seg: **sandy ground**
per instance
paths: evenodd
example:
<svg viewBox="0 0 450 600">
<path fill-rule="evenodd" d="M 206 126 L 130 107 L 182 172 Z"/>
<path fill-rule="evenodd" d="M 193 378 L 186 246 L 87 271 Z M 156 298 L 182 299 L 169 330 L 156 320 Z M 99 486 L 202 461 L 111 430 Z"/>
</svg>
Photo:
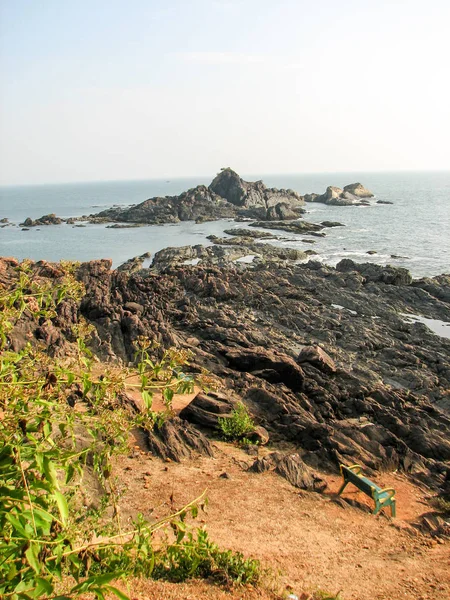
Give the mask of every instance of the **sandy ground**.
<svg viewBox="0 0 450 600">
<path fill-rule="evenodd" d="M 140 511 L 149 519 L 159 518 L 184 505 L 206 490 L 209 501 L 207 514 L 201 513 L 197 521 L 199 526 L 205 525 L 211 538 L 223 548 L 231 548 L 258 559 L 276 575 L 275 584 L 277 591 L 289 590 L 306 599 L 313 590 L 321 589 L 335 594 L 340 591 L 343 600 L 391 600 L 395 599 L 442 600 L 450 598 L 450 544 L 438 542 L 417 532 L 411 525 L 430 508 L 426 501 L 427 491 L 414 486 L 401 474 L 382 474 L 375 480 L 383 487 L 394 487 L 397 492 L 397 519 L 393 520 L 384 515 L 373 516 L 369 511 L 371 500 L 349 484 L 343 496 L 359 503 L 355 506 L 335 501 L 335 493 L 341 484 L 338 476 L 325 476 L 329 485 L 329 494 L 321 495 L 299 491 L 274 473 L 255 474 L 244 471 L 254 459 L 237 447 L 223 442 L 215 442 L 215 459 L 199 457 L 182 463 L 165 462 L 139 451 L 137 445 L 128 457 L 120 457 L 116 462 L 115 471 L 125 492 L 120 502 L 123 521 L 131 519 Z M 130 595 L 137 600 L 190 599 L 208 599 L 249 600 L 275 597 L 267 590 L 240 589 L 229 592 L 203 582 L 194 582 L 181 585 L 147 581 L 129 581 Z"/>
</svg>

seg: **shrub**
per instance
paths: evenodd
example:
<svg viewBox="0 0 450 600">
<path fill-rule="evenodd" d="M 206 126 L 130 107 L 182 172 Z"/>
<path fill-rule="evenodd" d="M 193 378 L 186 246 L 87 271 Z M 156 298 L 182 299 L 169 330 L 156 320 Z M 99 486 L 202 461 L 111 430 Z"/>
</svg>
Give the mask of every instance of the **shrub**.
<svg viewBox="0 0 450 600">
<path fill-rule="evenodd" d="M 224 438 L 228 440 L 238 441 L 241 440 L 254 429 L 255 425 L 245 405 L 240 401 L 232 412 L 230 417 L 219 417 L 218 422 L 221 431 Z"/>
</svg>

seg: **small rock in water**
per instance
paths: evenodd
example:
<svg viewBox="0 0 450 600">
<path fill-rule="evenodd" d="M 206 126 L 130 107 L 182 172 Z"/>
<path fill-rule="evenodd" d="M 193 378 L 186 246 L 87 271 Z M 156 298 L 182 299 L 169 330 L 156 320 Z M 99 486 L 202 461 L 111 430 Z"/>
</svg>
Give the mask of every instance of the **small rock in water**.
<svg viewBox="0 0 450 600">
<path fill-rule="evenodd" d="M 372 255 L 377 254 L 377 251 L 371 250 L 370 250 L 366 252 L 367 254 Z"/>
</svg>

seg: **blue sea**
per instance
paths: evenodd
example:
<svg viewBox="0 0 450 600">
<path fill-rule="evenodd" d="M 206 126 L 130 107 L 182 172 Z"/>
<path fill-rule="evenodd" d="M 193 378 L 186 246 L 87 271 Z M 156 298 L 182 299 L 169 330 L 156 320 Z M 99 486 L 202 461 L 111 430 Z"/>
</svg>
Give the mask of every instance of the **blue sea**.
<svg viewBox="0 0 450 600">
<path fill-rule="evenodd" d="M 242 175 L 248 181 L 262 179 L 269 187 L 290 188 L 302 194 L 313 192 L 323 193 L 328 185 L 342 186 L 359 181 L 377 196 L 369 207 L 331 207 L 320 204 L 307 204 L 305 219 L 314 222 L 328 220 L 339 221 L 346 226 L 326 229 L 326 238 L 314 238 L 314 245 L 301 242 L 306 236 L 275 232 L 284 238 L 274 243 L 278 245 L 315 250 L 320 261 L 333 265 L 345 257 L 361 262 L 371 262 L 407 267 L 415 277 L 434 275 L 450 271 L 450 172 L 334 173 L 270 175 Z M 114 205 L 131 205 L 154 196 L 174 195 L 200 184 L 209 185 L 212 176 L 168 180 L 126 181 L 0 187 L 0 218 L 8 218 L 11 224 L 0 228 L 0 255 L 54 261 L 63 259 L 84 261 L 99 258 L 111 258 L 115 267 L 130 258 L 147 252 L 154 253 L 164 247 L 211 243 L 205 238 L 211 234 L 222 235 L 224 229 L 232 227 L 234 222 L 222 221 L 199 224 L 187 222 L 172 225 L 152 226 L 130 229 L 109 229 L 104 225 L 87 225 L 81 228 L 70 225 L 46 226 L 23 231 L 19 224 L 29 217 L 35 219 L 45 214 L 54 213 L 63 218 L 95 213 Z M 376 204 L 376 200 L 391 201 L 392 205 Z M 372 256 L 367 251 L 376 251 Z"/>
</svg>

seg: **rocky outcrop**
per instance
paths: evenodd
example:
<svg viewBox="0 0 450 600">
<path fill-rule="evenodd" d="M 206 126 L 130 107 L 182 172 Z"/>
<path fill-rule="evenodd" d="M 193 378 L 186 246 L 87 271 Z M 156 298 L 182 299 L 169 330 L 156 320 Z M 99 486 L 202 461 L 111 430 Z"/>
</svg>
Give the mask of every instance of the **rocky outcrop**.
<svg viewBox="0 0 450 600">
<path fill-rule="evenodd" d="M 350 194 L 359 198 L 369 198 L 375 195 L 371 192 L 360 183 L 354 183 L 347 185 L 343 188 L 344 193 Z"/>
<path fill-rule="evenodd" d="M 11 348 L 29 342 L 49 345 L 54 353 L 64 352 L 65 339 L 69 339 L 81 313 L 95 328 L 90 347 L 104 361 L 134 361 L 134 342 L 143 334 L 163 347 L 176 346 L 193 350 L 192 371 L 199 372 L 206 368 L 221 382 L 224 397 L 202 397 L 180 416 L 194 427 L 216 427 L 219 414 L 231 414 L 234 398 L 245 403 L 257 425 L 266 428 L 274 446 L 287 444 L 311 469 L 337 471 L 339 463 L 361 463 L 367 473 L 379 469 L 396 469 L 437 488 L 442 487 L 450 467 L 450 416 L 444 409 L 450 401 L 450 340 L 435 335 L 422 324 L 405 322 L 402 313 L 418 314 L 450 323 L 450 305 L 447 301 L 449 275 L 410 282 L 410 275 L 390 267 L 368 273 L 364 265 L 346 263 L 344 269 L 336 269 L 316 263 L 296 264 L 267 263 L 250 269 L 233 263 L 186 265 L 173 262 L 170 253 L 160 256 L 155 268 L 129 272 L 112 271 L 110 261 L 95 261 L 81 265 L 77 276 L 86 284 L 86 294 L 79 306 L 62 302 L 56 315 L 43 323 L 30 321 L 25 310 L 15 329 L 7 334 Z M 0 262 L 0 283 L 17 275 L 16 262 Z M 31 265 L 44 276 L 58 277 L 58 267 L 46 264 Z"/>
<path fill-rule="evenodd" d="M 154 269 L 164 269 L 167 265 L 186 264 L 191 264 L 224 266 L 234 264 L 245 257 L 251 257 L 256 264 L 304 261 L 312 251 L 305 251 L 293 248 L 278 247 L 268 244 L 255 242 L 252 238 L 237 237 L 233 238 L 222 238 L 212 235 L 207 237 L 215 245 L 207 247 L 201 245 L 195 246 L 173 247 L 166 248 L 156 253 L 152 265 Z"/>
<path fill-rule="evenodd" d="M 272 188 L 267 188 L 262 181 L 252 182 L 247 182 L 240 178 L 238 174 L 229 168 L 221 171 L 210 184 L 209 189 L 216 194 L 224 198 L 232 204 L 245 210 L 241 210 L 240 214 L 258 218 L 277 219 L 297 219 L 302 211 L 301 207 L 304 203 L 302 197 L 292 190 L 288 190 Z"/>
<path fill-rule="evenodd" d="M 323 492 L 327 487 L 326 481 L 305 464 L 298 454 L 288 454 L 284 455 L 279 452 L 275 452 L 264 456 L 266 457 L 256 459 L 248 470 L 257 473 L 261 473 L 269 471 L 273 471 L 285 479 L 295 487 L 305 490 L 317 492 Z"/>
<path fill-rule="evenodd" d="M 58 225 L 66 221 L 58 217 L 54 213 L 43 215 L 43 216 L 35 220 L 33 220 L 29 217 L 22 223 L 18 226 L 25 227 L 31 227 L 49 225 Z"/>
<path fill-rule="evenodd" d="M 381 282 L 392 285 L 410 285 L 412 282 L 412 277 L 407 269 L 399 267 L 386 266 L 382 266 L 371 263 L 356 263 L 350 259 L 342 259 L 336 266 L 336 270 L 343 272 L 355 271 L 361 274 L 367 282 Z M 369 251 L 368 253 L 373 253 L 373 251 Z"/>
<path fill-rule="evenodd" d="M 154 224 L 173 223 L 181 221 L 196 220 L 200 218 L 217 219 L 233 217 L 236 213 L 234 206 L 204 186 L 198 186 L 177 196 L 155 197 L 128 208 L 115 207 L 90 216 L 90 220 L 96 222 L 106 222 L 111 221 Z"/>
<path fill-rule="evenodd" d="M 344 206 L 353 205 L 367 204 L 369 198 L 374 197 L 373 193 L 368 190 L 360 183 L 346 185 L 343 189 L 333 186 L 327 187 L 325 193 L 320 195 L 316 194 L 309 194 L 304 196 L 305 202 L 315 202 L 324 203 L 328 205 Z"/>
<path fill-rule="evenodd" d="M 302 206 L 304 202 L 301 196 L 292 190 L 267 188 L 262 181 L 246 182 L 230 169 L 224 169 L 214 179 L 209 187 L 200 185 L 177 196 L 155 197 L 130 207 L 114 207 L 93 215 L 80 217 L 83 219 L 88 219 L 92 222 L 114 222 L 159 224 L 193 220 L 199 222 L 235 217 L 282 220 L 299 218 L 303 211 Z"/>
<path fill-rule="evenodd" d="M 323 236 L 326 234 L 322 232 L 324 226 L 300 220 L 286 222 L 280 221 L 257 221 L 249 224 L 254 227 L 285 231 L 292 233 L 296 233 L 310 235 L 316 235 Z"/>
<path fill-rule="evenodd" d="M 161 458 L 179 462 L 183 459 L 196 455 L 205 455 L 211 457 L 215 456 L 209 440 L 197 429 L 184 420 L 175 417 L 166 420 L 161 424 L 155 424 L 152 430 L 147 430 L 147 442 L 148 448 L 152 453 Z"/>
</svg>

